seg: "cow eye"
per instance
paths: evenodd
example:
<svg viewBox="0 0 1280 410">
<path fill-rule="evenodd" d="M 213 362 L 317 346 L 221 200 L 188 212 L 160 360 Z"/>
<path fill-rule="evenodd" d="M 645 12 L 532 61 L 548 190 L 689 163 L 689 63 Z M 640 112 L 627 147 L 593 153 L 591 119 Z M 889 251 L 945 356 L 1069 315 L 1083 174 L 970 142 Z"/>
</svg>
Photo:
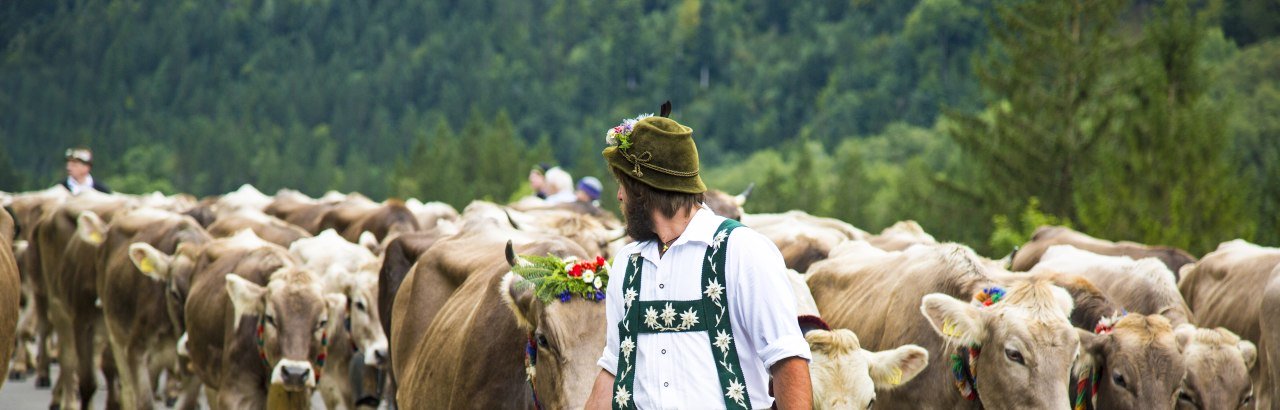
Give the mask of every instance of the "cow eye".
<svg viewBox="0 0 1280 410">
<path fill-rule="evenodd" d="M 874 407 L 875 399 L 876 398 L 872 398 L 866 407 L 868 410 L 873 408 Z"/>
<path fill-rule="evenodd" d="M 327 325 L 327 319 L 322 319 L 318 322 L 317 329 L 317 330 L 322 329 Z"/>
<path fill-rule="evenodd" d="M 1018 351 L 1014 349 L 1006 348 L 1005 351 L 1006 357 L 1011 361 L 1021 364 L 1025 365 L 1025 360 L 1022 354 Z"/>
<path fill-rule="evenodd" d="M 1118 386 L 1123 388 L 1127 388 L 1127 382 L 1124 376 L 1118 372 L 1115 372 L 1112 377 L 1113 383 Z"/>
<path fill-rule="evenodd" d="M 547 339 L 545 336 L 546 335 L 538 334 L 536 338 L 538 346 L 544 348 L 548 348 L 549 346 Z"/>
<path fill-rule="evenodd" d="M 265 320 L 266 324 L 273 326 L 276 326 L 275 321 L 273 316 L 269 315 L 267 315 L 266 317 L 265 315 Z"/>
<path fill-rule="evenodd" d="M 1183 403 L 1190 406 L 1195 406 L 1195 401 L 1191 394 L 1184 389 L 1180 389 L 1178 393 L 1178 400 Z"/>
<path fill-rule="evenodd" d="M 366 310 L 366 305 L 362 302 L 364 301 L 359 301 L 355 303 L 355 305 L 356 309 L 362 312 Z"/>
<path fill-rule="evenodd" d="M 1244 397 L 1241 401 L 1240 405 L 1242 406 L 1240 407 L 1247 407 L 1252 403 L 1253 399 L 1253 393 L 1250 393 Z"/>
</svg>

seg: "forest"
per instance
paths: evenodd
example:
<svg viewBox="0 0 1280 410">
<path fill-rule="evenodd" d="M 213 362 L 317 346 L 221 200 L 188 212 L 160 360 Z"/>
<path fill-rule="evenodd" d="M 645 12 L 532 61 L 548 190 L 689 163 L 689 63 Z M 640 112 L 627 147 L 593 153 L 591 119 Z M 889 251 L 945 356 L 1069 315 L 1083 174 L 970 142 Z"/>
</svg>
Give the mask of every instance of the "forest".
<svg viewBox="0 0 1280 410">
<path fill-rule="evenodd" d="M 505 201 L 529 191 L 524 176 L 537 163 L 560 164 L 577 176 L 594 175 L 605 181 L 604 207 L 618 209 L 602 157 L 605 129 L 671 100 L 674 118 L 694 129 L 708 186 L 735 193 L 755 183 L 747 212 L 803 211 L 840 218 L 872 233 L 901 219 L 913 219 L 941 240 L 964 242 L 995 257 L 1006 254 L 1040 223 L 1067 224 L 1095 236 L 1182 247 L 1201 255 L 1223 241 L 1238 238 L 1280 246 L 1280 96 L 1280 9 L 1271 0 L 1077 0 L 1042 2 L 1020 0 L 782 1 L 746 0 L 435 0 L 8 0 L 0 9 L 0 192 L 45 188 L 63 177 L 63 149 L 84 145 L 95 151 L 94 174 L 118 191 L 219 195 L 248 182 L 269 193 L 286 186 L 317 196 L 328 190 L 357 191 L 377 199 L 413 197 L 464 206 L 473 199 Z"/>
</svg>

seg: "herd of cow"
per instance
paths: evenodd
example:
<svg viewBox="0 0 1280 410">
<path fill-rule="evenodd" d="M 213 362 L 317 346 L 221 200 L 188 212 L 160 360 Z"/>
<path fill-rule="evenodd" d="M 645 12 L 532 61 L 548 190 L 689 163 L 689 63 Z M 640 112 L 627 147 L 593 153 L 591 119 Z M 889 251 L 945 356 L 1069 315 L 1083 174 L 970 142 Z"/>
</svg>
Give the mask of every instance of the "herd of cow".
<svg viewBox="0 0 1280 410">
<path fill-rule="evenodd" d="M 101 384 L 109 408 L 199 407 L 201 395 L 212 408 L 308 408 L 316 391 L 328 408 L 374 408 L 391 399 L 402 408 L 535 408 L 581 408 L 599 371 L 596 362 L 604 346 L 604 304 L 578 298 L 544 303 L 510 271 L 521 255 L 610 256 L 626 241 L 620 222 L 610 214 L 571 205 L 544 207 L 533 201 L 501 205 L 477 200 L 460 212 L 445 204 L 390 200 L 378 203 L 358 194 L 331 193 L 317 199 L 287 189 L 269 196 L 249 186 L 219 197 L 69 193 L 63 188 L 0 195 L 0 276 L 0 363 L 11 363 L 10 380 L 34 376 L 37 387 L 52 387 L 52 408 L 86 409 Z M 747 196 L 711 191 L 706 201 L 718 214 L 737 219 L 775 241 L 786 260 L 803 328 L 814 354 L 811 368 L 816 406 L 823 408 L 1030 408 L 1280 408 L 1280 250 L 1232 240 L 1200 259 L 1178 249 L 1101 240 L 1061 227 L 1042 227 L 1027 244 L 1001 260 L 986 259 L 961 244 L 939 243 L 911 220 L 873 235 L 838 220 L 794 212 L 746 215 L 741 208 Z M 56 380 L 49 378 L 54 358 L 60 366 Z M 536 363 L 528 362 L 526 348 L 536 349 Z"/>
</svg>

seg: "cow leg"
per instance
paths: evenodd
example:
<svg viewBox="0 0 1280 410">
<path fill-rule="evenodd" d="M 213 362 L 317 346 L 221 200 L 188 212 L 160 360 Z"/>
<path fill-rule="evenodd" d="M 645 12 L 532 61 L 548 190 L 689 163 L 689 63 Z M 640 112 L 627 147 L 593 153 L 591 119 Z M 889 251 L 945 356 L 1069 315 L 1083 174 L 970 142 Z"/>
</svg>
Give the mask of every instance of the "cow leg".
<svg viewBox="0 0 1280 410">
<path fill-rule="evenodd" d="M 1274 410 L 1280 409 L 1280 275 L 1273 278 L 1264 290 L 1259 317 L 1261 337 L 1257 346 L 1259 350 L 1255 368 L 1260 376 L 1261 381 L 1253 385 L 1261 391 L 1256 391 L 1257 395 L 1258 409 L 1267 406 Z"/>
<path fill-rule="evenodd" d="M 97 389 L 97 384 L 94 360 L 97 349 L 94 340 L 97 329 L 96 325 L 100 319 L 100 313 L 93 311 L 78 313 L 73 320 L 75 327 L 73 335 L 73 343 L 63 343 L 62 367 L 61 372 L 67 372 L 71 370 L 67 367 L 70 361 L 74 361 L 79 392 L 80 408 L 88 409 L 92 408 L 91 401 Z M 70 388 L 69 384 L 66 388 Z"/>
<path fill-rule="evenodd" d="M 101 370 L 103 374 L 106 388 L 106 410 L 118 410 L 122 408 L 121 401 L 121 393 L 120 389 L 117 365 L 111 348 L 101 349 Z"/>
<path fill-rule="evenodd" d="M 79 410 L 81 403 L 77 381 L 80 370 L 75 343 L 75 327 L 61 303 L 55 303 L 50 312 L 50 322 L 58 336 L 56 341 L 63 353 L 58 376 L 55 385 L 55 393 L 51 398 L 50 408 L 58 408 L 66 410 Z"/>
<path fill-rule="evenodd" d="M 179 398 L 176 404 L 176 408 L 180 410 L 199 410 L 199 397 L 202 384 L 198 377 L 189 371 L 187 365 L 186 360 L 180 359 L 179 368 L 179 379 L 181 383 L 181 389 Z M 215 402 L 210 401 L 211 404 Z"/>
<path fill-rule="evenodd" d="M 23 380 L 34 368 L 34 356 L 33 349 L 35 337 L 35 319 L 34 298 L 24 285 L 21 303 L 22 311 L 17 330 L 16 344 L 9 375 L 9 380 Z"/>
<path fill-rule="evenodd" d="M 114 356 L 117 363 L 118 375 L 121 386 L 122 404 L 124 408 L 144 410 L 153 408 L 152 396 L 150 390 L 150 379 L 146 357 L 146 351 L 130 343 L 133 340 L 119 340 L 123 337 L 116 337 L 117 332 L 111 331 L 111 344 Z"/>
<path fill-rule="evenodd" d="M 52 361 L 50 344 L 52 343 L 52 326 L 48 321 L 47 295 L 37 294 L 35 300 L 35 319 L 36 365 L 36 375 L 35 388 L 47 388 L 51 387 L 50 366 Z M 53 395 L 59 395 L 56 390 Z"/>
</svg>

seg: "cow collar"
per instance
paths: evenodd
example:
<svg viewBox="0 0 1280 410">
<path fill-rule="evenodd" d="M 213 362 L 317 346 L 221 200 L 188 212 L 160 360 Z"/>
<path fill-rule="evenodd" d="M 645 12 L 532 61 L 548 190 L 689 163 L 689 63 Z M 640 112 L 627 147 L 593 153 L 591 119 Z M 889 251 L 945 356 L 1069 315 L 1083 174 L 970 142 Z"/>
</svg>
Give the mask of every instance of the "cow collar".
<svg viewBox="0 0 1280 410">
<path fill-rule="evenodd" d="M 955 379 L 955 384 L 959 393 L 968 401 L 977 401 L 979 397 L 977 389 L 976 372 L 975 367 L 982 348 L 981 343 L 976 343 L 969 346 L 961 346 L 957 348 L 956 352 L 950 356 L 951 370 Z M 1006 291 L 998 286 L 984 288 L 973 296 L 973 302 L 981 308 L 988 307 L 1002 301 L 1006 295 Z"/>
<path fill-rule="evenodd" d="M 264 327 L 265 329 L 265 314 L 260 313 L 255 333 L 258 352 L 263 367 L 270 373 L 271 369 L 265 350 Z M 319 382 L 323 374 L 323 368 L 326 362 L 328 347 L 328 330 L 326 326 L 322 333 L 321 344 L 321 348 L 314 361 L 316 362 L 315 370 L 316 374 L 316 382 Z"/>
<path fill-rule="evenodd" d="M 1096 398 L 1098 387 L 1097 379 L 1101 371 L 1100 366 L 1096 366 L 1091 371 L 1081 374 L 1078 379 L 1076 384 L 1077 396 L 1072 410 L 1086 410 L 1086 400 L 1091 404 L 1093 408 L 1097 408 L 1096 403 Z M 1113 332 L 1115 323 L 1128 314 L 1127 309 L 1115 315 L 1101 318 L 1095 326 L 1094 333 L 1101 335 L 1106 335 Z"/>
<path fill-rule="evenodd" d="M 535 383 L 536 383 L 536 375 L 537 347 L 534 340 L 534 334 L 532 330 L 527 334 L 525 349 L 525 370 L 527 378 L 527 382 L 530 388 L 535 409 L 542 410 L 543 408 L 537 395 Z"/>
</svg>

